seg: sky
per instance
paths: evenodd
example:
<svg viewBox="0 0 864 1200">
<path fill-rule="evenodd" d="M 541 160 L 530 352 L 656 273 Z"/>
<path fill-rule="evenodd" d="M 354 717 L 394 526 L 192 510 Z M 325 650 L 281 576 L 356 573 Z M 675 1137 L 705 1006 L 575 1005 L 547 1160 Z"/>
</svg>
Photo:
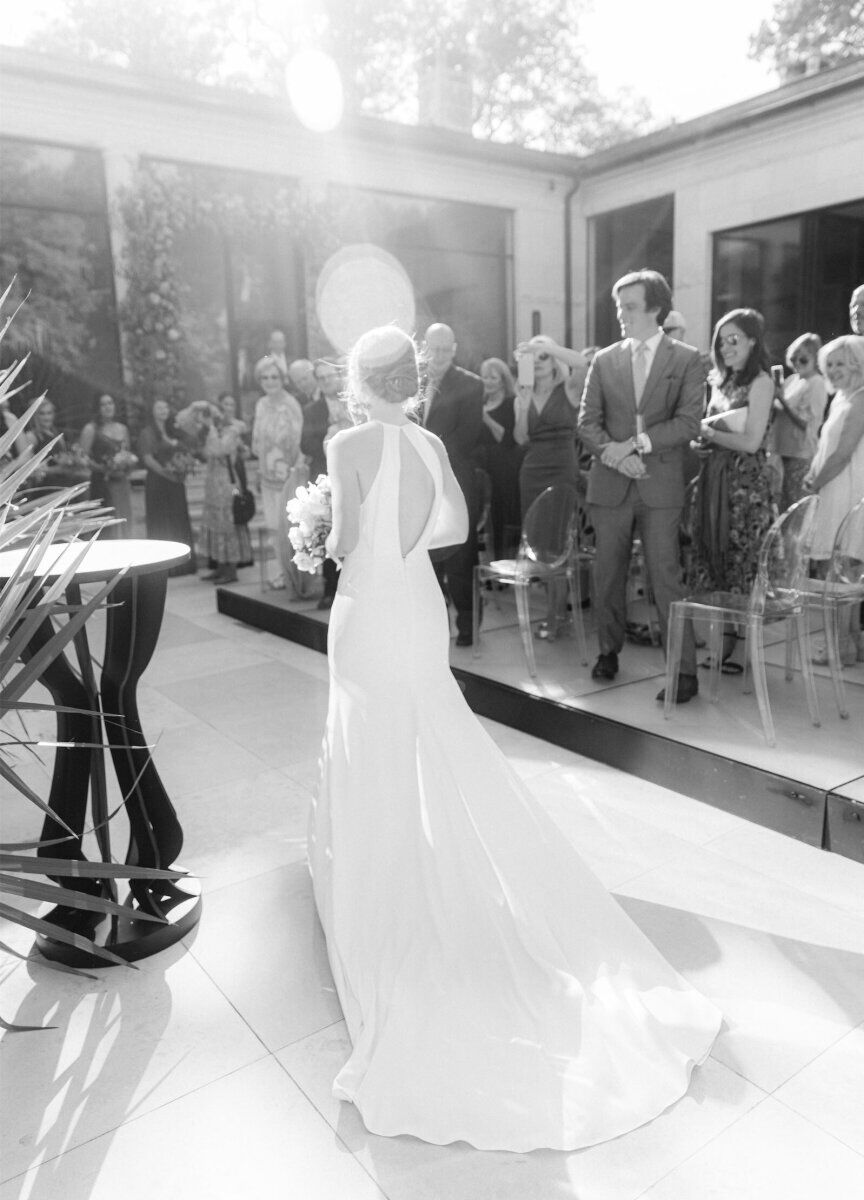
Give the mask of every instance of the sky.
<svg viewBox="0 0 864 1200">
<path fill-rule="evenodd" d="M 720 7 L 708 0 L 682 0 L 664 5 L 650 5 L 644 0 L 595 0 L 581 23 L 580 33 L 590 68 L 597 74 L 602 90 L 611 94 L 624 86 L 647 99 L 659 124 L 682 121 L 772 89 L 778 81 L 770 69 L 747 58 L 748 38 L 773 8 L 772 0 L 725 0 Z M 18 45 L 40 22 L 41 15 L 54 13 L 63 6 L 57 0 L 0 0 L 0 41 Z"/>
<path fill-rule="evenodd" d="M 682 121 L 775 88 L 778 80 L 768 67 L 747 58 L 749 38 L 774 8 L 772 0 L 724 0 L 721 6 L 706 0 L 678 0 L 672 3 L 650 5 L 641 0 L 596 0 L 593 10 L 583 21 L 580 32 L 590 66 L 606 92 L 625 86 L 646 98 L 659 122 Z"/>
</svg>

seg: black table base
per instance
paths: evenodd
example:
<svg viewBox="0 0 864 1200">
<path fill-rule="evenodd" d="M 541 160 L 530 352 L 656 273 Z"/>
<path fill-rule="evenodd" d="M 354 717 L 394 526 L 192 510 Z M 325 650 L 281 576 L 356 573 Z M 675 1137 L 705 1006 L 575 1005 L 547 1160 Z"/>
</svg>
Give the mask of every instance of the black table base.
<svg viewBox="0 0 864 1200">
<path fill-rule="evenodd" d="M 128 962 L 132 962 L 148 957 L 172 946 L 194 929 L 200 917 L 202 900 L 198 881 L 187 877 L 174 890 L 174 894 L 161 900 L 162 911 L 166 920 L 164 925 L 136 919 L 137 903 L 125 881 L 120 884 L 118 901 L 129 907 L 129 917 L 105 916 L 76 909 L 57 907 L 45 915 L 45 919 L 90 939 L 98 945 Z M 102 968 L 114 965 L 77 947 L 47 937 L 37 936 L 36 945 L 44 957 L 68 966 L 83 968 Z"/>
<path fill-rule="evenodd" d="M 108 748 L 124 802 L 130 833 L 125 865 L 182 872 L 176 861 L 183 844 L 182 826 L 157 770 L 138 715 L 137 685 L 155 650 L 163 616 L 167 584 L 167 570 L 124 576 L 108 597 L 104 659 L 98 683 L 85 626 L 74 639 L 78 671 L 64 655 L 52 662 L 41 678 L 57 705 L 89 710 L 87 714 L 58 713 L 58 742 L 79 743 L 56 749 L 50 799 L 52 810 L 75 832 L 76 838 L 41 850 L 42 856 L 87 861 L 83 843 L 87 815 L 94 830 L 100 862 L 118 862 L 111 850 L 105 783 L 106 757 L 99 744 Z M 87 938 L 126 961 L 136 961 L 168 948 L 191 931 L 201 915 L 201 892 L 197 881 L 185 876 L 177 880 L 103 880 L 57 875 L 50 877 L 59 885 L 111 899 L 128 909 L 128 915 L 105 915 L 57 905 L 43 919 Z M 75 967 L 103 967 L 113 965 L 89 951 L 40 935 L 36 944 L 44 957 Z M 69 837 L 66 830 L 50 817 L 43 822 L 42 840 Z M 26 653 L 34 655 L 53 633 L 48 621 L 36 632 Z M 66 591 L 70 605 L 81 604 L 80 587 L 74 582 Z M 160 918 L 159 923 L 141 918 L 142 914 Z"/>
</svg>

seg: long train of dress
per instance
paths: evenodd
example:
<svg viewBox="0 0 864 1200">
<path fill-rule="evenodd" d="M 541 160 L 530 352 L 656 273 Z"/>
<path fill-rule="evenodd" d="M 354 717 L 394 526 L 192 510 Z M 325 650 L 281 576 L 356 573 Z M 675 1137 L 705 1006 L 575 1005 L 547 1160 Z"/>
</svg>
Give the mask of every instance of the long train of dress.
<svg viewBox="0 0 864 1200">
<path fill-rule="evenodd" d="M 361 508 L 360 544 L 345 560 L 329 628 L 330 694 L 321 779 L 310 823 L 310 867 L 332 969 L 353 1049 L 335 1081 L 334 1094 L 356 1105 L 368 1130 L 383 1135 L 411 1134 L 438 1145 L 463 1140 L 480 1149 L 577 1149 L 617 1136 L 652 1119 L 686 1092 L 692 1068 L 707 1057 L 722 1020 L 720 1012 L 673 969 L 617 904 L 529 792 L 469 709 L 448 667 L 448 615 L 427 554 L 442 504 L 441 467 L 424 430 L 382 423 L 382 456 L 377 476 Z M 419 542 L 403 557 L 399 543 L 400 461 L 407 441 L 435 480 L 436 498 Z"/>
</svg>

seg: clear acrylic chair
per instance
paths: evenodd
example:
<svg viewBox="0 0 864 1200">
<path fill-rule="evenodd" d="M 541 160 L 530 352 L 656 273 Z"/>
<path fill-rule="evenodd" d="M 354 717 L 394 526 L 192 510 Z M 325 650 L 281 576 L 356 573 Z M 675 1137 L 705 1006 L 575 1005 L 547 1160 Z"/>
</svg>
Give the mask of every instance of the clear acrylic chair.
<svg viewBox="0 0 864 1200">
<path fill-rule="evenodd" d="M 847 605 L 860 604 L 864 599 L 864 496 L 846 515 L 838 528 L 825 579 L 808 579 L 802 594 L 807 608 L 820 613 L 823 617 L 828 663 L 839 714 L 844 720 L 849 717 L 840 651 L 840 610 Z M 786 655 L 787 677 L 791 677 L 793 661 L 793 643 L 787 633 Z"/>
<path fill-rule="evenodd" d="M 576 490 L 568 484 L 550 486 L 535 499 L 525 516 L 517 558 L 478 564 L 474 570 L 473 593 L 473 634 L 474 658 L 480 655 L 480 614 L 482 590 L 487 580 L 514 588 L 521 636 L 527 664 L 532 679 L 537 674 L 528 592 L 535 583 L 552 584 L 559 580 L 566 582 L 574 628 L 577 636 L 582 664 L 588 664 L 588 654 L 582 612 L 581 568 L 593 561 L 593 550 L 581 543 L 580 532 L 585 526 Z"/>
<path fill-rule="evenodd" d="M 715 702 L 718 694 L 724 625 L 733 624 L 745 628 L 745 691 L 748 663 L 752 669 L 753 682 L 766 741 L 773 746 L 776 740 L 768 693 L 764 651 L 764 625 L 782 620 L 794 622 L 800 650 L 803 676 L 811 722 L 818 727 L 820 719 L 811 663 L 806 599 L 809 541 L 819 497 L 809 496 L 793 505 L 775 521 L 763 539 L 759 552 L 757 575 L 748 597 L 721 591 L 691 596 L 670 606 L 667 654 L 664 717 L 671 717 L 680 662 L 685 623 L 687 619 L 708 623 L 708 647 L 711 659 L 710 699 Z"/>
<path fill-rule="evenodd" d="M 486 470 L 478 467 L 475 471 L 475 488 L 479 515 L 475 527 L 477 537 L 478 557 L 480 562 L 487 563 L 491 561 L 494 556 L 494 533 L 491 516 L 492 484 L 490 476 Z"/>
</svg>

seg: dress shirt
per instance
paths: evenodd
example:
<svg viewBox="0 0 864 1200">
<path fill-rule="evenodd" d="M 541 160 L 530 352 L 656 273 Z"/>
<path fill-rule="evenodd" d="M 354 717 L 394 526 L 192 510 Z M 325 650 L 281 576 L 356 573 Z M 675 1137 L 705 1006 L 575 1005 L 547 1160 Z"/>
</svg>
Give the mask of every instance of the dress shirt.
<svg viewBox="0 0 864 1200">
<path fill-rule="evenodd" d="M 644 346 L 646 352 L 644 357 L 645 365 L 645 375 L 646 383 L 651 370 L 656 352 L 663 336 L 663 330 L 659 328 L 656 333 L 642 342 L 634 338 L 629 339 L 629 347 L 631 358 L 631 366 L 635 366 L 635 356 L 640 345 Z M 637 449 L 640 454 L 647 454 L 651 452 L 651 442 L 649 437 L 641 428 L 641 418 L 637 413 L 637 433 L 635 440 Z"/>
</svg>

